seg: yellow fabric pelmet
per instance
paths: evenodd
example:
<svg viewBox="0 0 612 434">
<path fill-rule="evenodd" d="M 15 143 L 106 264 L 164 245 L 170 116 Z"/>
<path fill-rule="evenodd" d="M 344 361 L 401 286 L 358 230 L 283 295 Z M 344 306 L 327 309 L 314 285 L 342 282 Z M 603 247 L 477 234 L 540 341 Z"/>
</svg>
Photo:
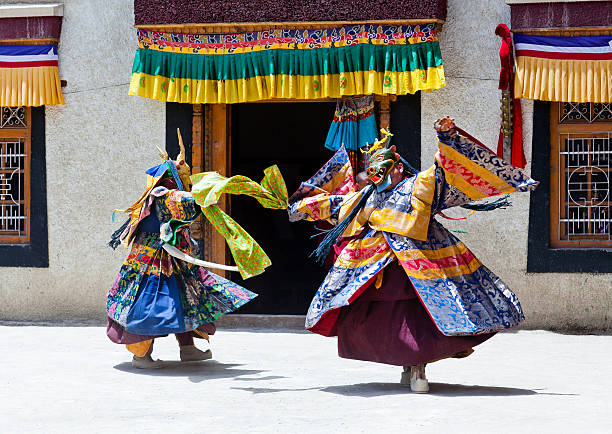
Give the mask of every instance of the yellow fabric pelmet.
<svg viewBox="0 0 612 434">
<path fill-rule="evenodd" d="M 442 65 L 424 70 L 393 72 L 360 71 L 347 73 L 306 76 L 294 75 L 273 75 L 253 77 L 249 79 L 221 80 L 201 80 L 153 76 L 143 73 L 132 73 L 129 95 L 169 102 L 190 103 L 239 103 L 275 99 L 302 99 L 309 100 L 323 98 L 338 98 L 346 95 L 375 94 L 411 94 L 421 90 L 439 89 L 445 86 L 444 69 Z"/>
<path fill-rule="evenodd" d="M 520 56 L 517 60 L 514 94 L 516 98 L 527 98 L 536 100 L 566 102 L 592 102 L 597 103 L 612 102 L 612 60 L 572 60 L 539 58 Z"/>
<path fill-rule="evenodd" d="M 57 66 L 40 66 L 36 67 L 10 68 L 0 68 L 0 106 L 35 106 L 64 104 L 60 81 Z"/>
</svg>

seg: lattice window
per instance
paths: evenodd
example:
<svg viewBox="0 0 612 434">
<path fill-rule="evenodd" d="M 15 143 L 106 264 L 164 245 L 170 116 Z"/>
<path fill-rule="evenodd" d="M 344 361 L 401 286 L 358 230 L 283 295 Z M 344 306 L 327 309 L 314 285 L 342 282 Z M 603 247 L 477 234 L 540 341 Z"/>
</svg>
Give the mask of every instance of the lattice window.
<svg viewBox="0 0 612 434">
<path fill-rule="evenodd" d="M 552 104 L 551 129 L 551 247 L 612 247 L 611 207 L 612 146 L 612 113 L 610 104 L 576 103 Z"/>
<path fill-rule="evenodd" d="M 0 244 L 27 244 L 30 240 L 30 165 L 31 158 L 30 109 L 25 107 L 0 107 Z"/>
</svg>

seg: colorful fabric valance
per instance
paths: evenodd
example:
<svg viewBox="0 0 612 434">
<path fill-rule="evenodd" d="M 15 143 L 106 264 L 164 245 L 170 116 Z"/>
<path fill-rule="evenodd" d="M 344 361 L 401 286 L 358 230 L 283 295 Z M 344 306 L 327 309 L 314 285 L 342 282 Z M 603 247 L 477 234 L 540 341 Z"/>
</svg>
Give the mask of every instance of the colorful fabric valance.
<svg viewBox="0 0 612 434">
<path fill-rule="evenodd" d="M 194 103 L 235 103 L 265 100 L 277 98 L 298 99 L 338 98 L 345 95 L 378 94 L 403 94 L 444 87 L 445 80 L 435 24 L 411 26 L 358 25 L 329 29 L 307 30 L 274 30 L 249 33 L 213 35 L 164 33 L 138 30 L 139 45 L 134 62 L 129 94 L 169 102 Z"/>
<path fill-rule="evenodd" d="M 544 36 L 520 34 L 513 34 L 517 59 L 515 83 L 515 97 L 548 101 L 571 102 L 592 102 L 597 103 L 612 102 L 612 35 L 598 36 Z"/>
<path fill-rule="evenodd" d="M 337 101 L 335 113 L 325 143 L 325 147 L 333 151 L 337 151 L 342 145 L 348 150 L 356 151 L 361 148 L 373 143 L 378 137 L 378 130 L 374 113 L 374 99 L 372 95 L 360 97 L 346 97 Z"/>
<path fill-rule="evenodd" d="M 35 106 L 64 104 L 58 70 L 58 63 L 57 44 L 44 44 L 42 45 L 0 45 L 0 106 Z"/>
</svg>

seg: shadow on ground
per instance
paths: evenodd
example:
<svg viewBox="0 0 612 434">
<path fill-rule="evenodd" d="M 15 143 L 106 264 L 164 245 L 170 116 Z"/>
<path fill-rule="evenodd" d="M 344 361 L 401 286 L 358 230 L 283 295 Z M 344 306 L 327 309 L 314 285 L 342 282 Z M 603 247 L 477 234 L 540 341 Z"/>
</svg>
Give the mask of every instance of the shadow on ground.
<svg viewBox="0 0 612 434">
<path fill-rule="evenodd" d="M 233 378 L 242 376 L 255 375 L 264 372 L 263 370 L 243 369 L 237 369 L 243 365 L 237 364 L 225 364 L 214 361 L 189 362 L 169 361 L 164 361 L 164 367 L 159 369 L 141 369 L 133 368 L 130 362 L 125 362 L 114 366 L 114 368 L 120 371 L 149 376 L 172 377 L 188 377 L 190 381 L 197 383 L 207 380 L 227 378 Z"/>
<path fill-rule="evenodd" d="M 454 397 L 497 396 L 515 396 L 538 395 L 564 395 L 573 396 L 576 394 L 566 394 L 539 392 L 535 390 L 527 389 L 504 387 L 454 384 L 440 383 L 430 383 L 430 390 L 429 395 Z M 396 383 L 359 383 L 361 384 L 334 386 L 324 387 L 321 391 L 347 396 L 353 396 L 370 397 L 388 395 L 411 393 L 410 388 Z"/>
<path fill-rule="evenodd" d="M 396 383 L 361 383 L 357 384 L 322 387 L 298 388 L 291 389 L 287 388 L 239 387 L 233 387 L 232 389 L 250 392 L 254 394 L 286 392 L 298 392 L 314 390 L 346 396 L 371 397 L 404 394 L 412 394 L 410 388 Z M 575 396 L 575 394 L 550 393 L 527 389 L 490 386 L 481 386 L 475 385 L 469 386 L 457 384 L 435 383 L 430 383 L 430 390 L 429 395 L 449 397 L 502 396 L 552 395 L 560 395 Z"/>
</svg>

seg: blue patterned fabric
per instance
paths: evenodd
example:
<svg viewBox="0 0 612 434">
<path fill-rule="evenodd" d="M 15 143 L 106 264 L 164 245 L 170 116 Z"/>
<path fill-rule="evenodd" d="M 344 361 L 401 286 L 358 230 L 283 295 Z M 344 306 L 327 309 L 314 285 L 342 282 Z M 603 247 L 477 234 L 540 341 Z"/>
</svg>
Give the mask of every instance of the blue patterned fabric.
<svg viewBox="0 0 612 434">
<path fill-rule="evenodd" d="M 525 319 L 519 301 L 503 281 L 482 264 L 465 245 L 433 218 L 441 210 L 467 203 L 479 198 L 516 192 L 533 190 L 538 184 L 523 171 L 510 165 L 465 137 L 439 134 L 440 149 L 433 167 L 406 180 L 391 191 L 372 193 L 363 210 L 357 216 L 348 236 L 357 236 L 345 246 L 314 297 L 307 315 L 306 326 L 309 330 L 325 335 L 335 335 L 335 319 L 343 306 L 348 306 L 385 267 L 395 260 L 403 267 L 421 301 L 440 331 L 447 336 L 473 335 L 494 332 L 514 327 Z M 289 201 L 290 221 L 303 219 L 337 221 L 339 215 L 346 215 L 353 200 L 352 191 L 341 194 L 331 194 L 330 186 L 349 161 L 342 149 L 315 176 L 302 185 Z M 405 221 L 420 220 L 426 230 L 426 236 L 419 238 L 408 236 L 412 228 Z"/>
</svg>

